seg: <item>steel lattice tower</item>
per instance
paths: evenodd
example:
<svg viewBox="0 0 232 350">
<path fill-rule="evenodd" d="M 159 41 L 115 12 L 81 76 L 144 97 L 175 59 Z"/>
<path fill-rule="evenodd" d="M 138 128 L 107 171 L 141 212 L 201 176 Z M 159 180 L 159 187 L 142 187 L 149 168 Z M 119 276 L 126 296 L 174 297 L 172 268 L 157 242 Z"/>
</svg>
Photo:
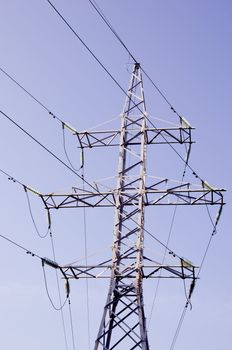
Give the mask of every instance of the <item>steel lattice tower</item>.
<svg viewBox="0 0 232 350">
<path fill-rule="evenodd" d="M 132 341 L 133 348 L 149 349 L 148 344 L 143 302 L 142 279 L 144 228 L 144 205 L 145 185 L 146 163 L 146 108 L 143 89 L 141 73 L 139 68 L 139 64 L 136 64 L 132 75 L 127 97 L 121 120 L 120 140 L 118 174 L 117 187 L 115 195 L 115 212 L 114 235 L 112 266 L 112 273 L 108 297 L 105 307 L 101 324 L 95 346 L 97 350 L 101 345 L 103 349 L 113 349 L 117 344 L 124 343 L 129 347 L 128 338 Z M 126 206 L 128 199 L 128 189 L 134 188 L 133 202 L 134 206 Z M 132 279 L 128 277 L 135 275 Z M 115 332 L 116 328 L 120 330 Z"/>
<path fill-rule="evenodd" d="M 95 344 L 94 350 L 104 350 L 149 349 L 143 298 L 143 278 L 157 278 L 159 273 L 162 269 L 163 277 L 174 277 L 192 281 L 190 289 L 191 294 L 196 276 L 194 265 L 180 258 L 178 264 L 173 266 L 159 264 L 149 257 L 144 256 L 144 214 L 146 206 L 163 205 L 224 205 L 222 190 L 213 188 L 203 181 L 198 188 L 194 187 L 188 182 L 170 184 L 168 179 L 153 179 L 151 183 L 146 184 L 146 150 L 148 145 L 161 144 L 185 144 L 189 150 L 192 143 L 191 133 L 192 127 L 181 117 L 179 127 L 162 128 L 150 127 L 148 123 L 140 65 L 136 63 L 133 70 L 124 108 L 121 117 L 121 126 L 120 130 L 90 131 L 79 132 L 65 124 L 76 136 L 81 149 L 112 146 L 119 146 L 119 157 L 116 189 L 102 192 L 97 186 L 91 185 L 89 189 L 74 188 L 71 194 L 39 194 L 48 212 L 53 209 L 91 207 L 114 207 L 115 212 L 112 260 L 105 261 L 99 264 L 87 266 L 80 265 L 61 266 L 44 258 L 44 262 L 53 267 L 58 268 L 65 279 L 96 278 L 108 277 L 110 281 L 109 291 Z"/>
</svg>

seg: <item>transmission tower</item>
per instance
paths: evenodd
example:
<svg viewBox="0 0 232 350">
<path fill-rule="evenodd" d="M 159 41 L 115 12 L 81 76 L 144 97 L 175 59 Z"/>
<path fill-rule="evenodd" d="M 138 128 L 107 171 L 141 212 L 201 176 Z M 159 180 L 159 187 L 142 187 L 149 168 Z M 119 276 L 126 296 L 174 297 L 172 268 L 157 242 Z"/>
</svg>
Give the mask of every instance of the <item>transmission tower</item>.
<svg viewBox="0 0 232 350">
<path fill-rule="evenodd" d="M 75 187 L 71 194 L 40 194 L 47 210 L 64 208 L 99 207 L 114 207 L 115 212 L 112 259 L 95 265 L 87 266 L 80 265 L 70 266 L 63 266 L 44 260 L 47 264 L 59 269 L 66 280 L 84 278 L 102 278 L 108 277 L 110 281 L 109 290 L 97 336 L 93 350 L 131 349 L 139 349 L 148 350 L 149 346 L 143 297 L 143 280 L 149 278 L 157 278 L 161 270 L 163 277 L 172 277 L 190 280 L 194 282 L 196 278 L 195 267 L 190 263 L 180 258 L 175 266 L 159 264 L 149 257 L 144 255 L 144 214 L 146 206 L 159 205 L 223 205 L 222 190 L 216 189 L 203 182 L 199 188 L 192 188 L 189 182 L 172 185 L 167 179 L 152 180 L 150 183 L 146 183 L 146 169 L 147 147 L 156 144 L 185 144 L 189 150 L 192 143 L 191 133 L 192 128 L 185 120 L 180 118 L 180 127 L 161 128 L 151 127 L 148 121 L 140 65 L 136 63 L 133 70 L 121 119 L 121 126 L 119 130 L 75 132 L 81 149 L 112 146 L 119 146 L 119 155 L 117 179 L 117 184 L 115 190 L 101 191 L 94 184 L 85 190 Z"/>
</svg>

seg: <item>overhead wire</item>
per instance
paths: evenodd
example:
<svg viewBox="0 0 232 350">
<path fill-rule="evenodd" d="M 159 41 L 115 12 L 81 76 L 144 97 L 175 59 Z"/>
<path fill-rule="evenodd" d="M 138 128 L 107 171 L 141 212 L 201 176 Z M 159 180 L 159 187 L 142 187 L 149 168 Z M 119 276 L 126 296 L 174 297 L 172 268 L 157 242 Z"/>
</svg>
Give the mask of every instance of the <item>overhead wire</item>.
<svg viewBox="0 0 232 350">
<path fill-rule="evenodd" d="M 67 300 L 67 298 L 61 306 L 62 307 L 57 308 L 54 304 L 51 298 L 48 290 L 48 286 L 46 276 L 45 270 L 44 266 L 45 262 L 44 258 L 43 258 L 37 254 L 26 248 L 20 244 L 7 237 L 4 235 L 0 234 L 0 237 L 8 242 L 26 252 L 26 254 L 28 254 L 39 259 L 41 259 L 40 260 L 42 264 L 43 273 L 45 285 L 46 291 L 49 299 L 51 303 L 51 304 L 55 310 L 59 310 L 64 307 L 65 304 Z"/>
<path fill-rule="evenodd" d="M 151 310 L 148 321 L 148 330 L 150 325 L 155 304 L 157 297 L 158 291 L 160 284 L 161 279 L 159 277 L 156 286 L 154 295 L 152 303 Z M 166 242 L 166 246 L 168 246 L 169 246 L 169 244 L 170 240 L 174 225 L 174 223 L 176 215 L 177 207 L 177 203 L 174 208 L 174 209 L 173 213 L 169 230 L 168 235 Z M 165 248 L 163 256 L 161 263 L 163 266 L 166 257 L 167 249 L 165 246 Z M 185 176 L 186 170 L 186 163 L 185 165 L 182 176 L 181 183 L 183 182 Z M 161 271 L 160 269 L 159 276 L 161 276 Z"/>
<path fill-rule="evenodd" d="M 57 160 L 65 167 L 68 169 L 78 177 L 81 179 L 81 175 L 78 174 L 72 167 L 67 164 L 59 157 L 53 152 L 50 150 L 39 141 L 31 134 L 27 131 L 21 126 L 16 122 L 8 115 L 2 111 L 0 109 L 0 113 L 7 119 L 23 132 L 25 134 L 35 142 L 47 152 L 53 157 Z M 90 184 L 85 180 L 86 183 L 91 186 L 91 184 Z"/>
<path fill-rule="evenodd" d="M 44 235 L 40 233 L 40 232 L 36 223 L 32 210 L 30 199 L 28 193 L 27 187 L 25 185 L 24 188 L 26 194 L 27 202 L 28 206 L 31 219 L 36 232 L 39 237 L 43 239 L 47 237 L 50 231 L 50 225 L 48 225 L 47 231 Z"/>
<path fill-rule="evenodd" d="M 177 339 L 179 335 L 180 331 L 181 328 L 186 315 L 187 310 L 188 306 L 188 304 L 186 303 L 181 314 L 176 330 L 171 344 L 170 346 L 170 350 L 173 350 L 176 344 Z"/>
<path fill-rule="evenodd" d="M 71 302 L 70 297 L 69 295 L 68 301 L 69 311 L 69 315 L 71 328 L 71 332 L 72 340 L 73 350 L 75 350 L 76 349 L 75 342 L 74 330 L 73 323 L 73 318 L 72 313 Z"/>
<path fill-rule="evenodd" d="M 41 259 L 42 263 L 42 267 L 44 280 L 46 292 L 49 300 L 53 308 L 57 311 L 59 311 L 63 309 L 68 299 L 67 295 L 66 297 L 59 307 L 56 306 L 51 297 L 48 289 L 48 285 L 46 275 L 45 266 L 44 268 L 45 262 L 44 264 L 44 259 Z"/>
<path fill-rule="evenodd" d="M 65 132 L 65 125 L 66 124 L 62 123 L 62 134 L 63 144 L 64 152 L 66 156 L 68 162 L 71 168 L 76 172 L 80 171 L 82 169 L 83 165 L 81 164 L 79 168 L 76 168 L 71 161 L 67 151 L 66 145 Z"/>
<path fill-rule="evenodd" d="M 89 2 L 105 23 L 117 39 L 127 52 L 134 62 L 134 63 L 138 63 L 139 62 L 131 52 L 123 41 L 119 35 L 113 27 L 110 22 L 105 15 L 96 1 L 92 0 L 88 0 Z M 157 85 L 154 81 L 143 68 L 140 64 L 141 69 L 144 74 L 148 79 L 153 86 L 158 92 L 166 102 L 174 113 L 181 117 L 179 113 L 176 110 L 171 103 Z"/>
<path fill-rule="evenodd" d="M 90 331 L 90 313 L 89 294 L 89 284 L 87 276 L 85 279 L 86 287 L 86 300 L 87 318 L 87 325 L 88 343 L 88 349 L 90 350 L 90 340 L 91 336 Z M 87 226 L 86 213 L 86 209 L 84 206 L 83 211 L 83 215 L 84 233 L 84 247 L 85 263 L 86 267 L 88 264 L 88 260 L 87 237 Z M 83 178 L 82 186 L 84 192 L 85 190 L 85 186 L 84 177 L 85 179 L 84 172 L 84 166 L 82 169 L 82 180 Z"/>
<path fill-rule="evenodd" d="M 61 318 L 63 332 L 65 345 L 66 350 L 68 350 L 68 348 L 67 335 L 65 322 L 63 309 L 61 306 L 62 306 L 61 293 L 60 286 L 59 282 L 57 269 L 55 269 L 56 281 L 58 292 L 59 304 L 60 306 Z M 56 261 L 55 245 L 54 244 L 53 235 L 51 229 L 50 230 L 50 238 L 52 250 L 53 260 Z"/>
<path fill-rule="evenodd" d="M 213 222 L 213 220 L 209 211 L 208 206 L 206 206 L 208 213 L 210 221 L 213 227 L 213 229 L 208 242 L 205 250 L 200 264 L 198 270 L 198 272 L 190 287 L 189 296 L 186 297 L 187 300 L 180 318 L 170 347 L 170 350 L 173 350 L 176 344 L 177 339 L 179 334 L 186 315 L 186 312 L 189 305 L 192 309 L 191 299 L 193 291 L 194 290 L 196 281 L 198 280 L 204 264 L 207 255 L 213 238 L 216 232 L 216 229 L 222 212 L 223 206 L 223 204 L 221 204 L 216 217 L 215 222 Z"/>
<path fill-rule="evenodd" d="M 19 87 L 28 95 L 44 109 L 48 112 L 50 113 L 50 110 L 39 100 L 33 95 L 22 85 L 5 70 L 1 67 L 0 66 L 0 71 L 5 75 Z"/>
<path fill-rule="evenodd" d="M 64 17 L 58 10 L 53 3 L 49 0 L 44 0 L 48 2 L 48 3 L 53 9 L 56 13 L 67 26 L 72 32 L 75 36 L 82 44 L 91 55 L 98 63 L 107 74 L 114 82 L 119 88 L 120 90 L 127 94 L 126 92 L 116 79 L 110 72 L 106 67 L 94 53 L 88 46 L 80 36 L 73 28 Z"/>
<path fill-rule="evenodd" d="M 41 260 L 43 259 L 42 257 L 37 254 L 26 248 L 20 244 L 9 238 L 2 234 L 0 234 L 0 237 L 13 245 L 17 247 L 26 252 L 26 254 L 28 254 Z"/>
</svg>

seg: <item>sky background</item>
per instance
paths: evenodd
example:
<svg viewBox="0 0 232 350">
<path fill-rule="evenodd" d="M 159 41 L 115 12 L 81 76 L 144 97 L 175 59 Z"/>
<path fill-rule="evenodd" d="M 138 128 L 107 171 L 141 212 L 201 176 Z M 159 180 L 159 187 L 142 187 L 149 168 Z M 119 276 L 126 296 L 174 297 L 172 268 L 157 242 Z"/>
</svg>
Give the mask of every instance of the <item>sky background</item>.
<svg viewBox="0 0 232 350">
<path fill-rule="evenodd" d="M 196 129 L 193 133 L 194 144 L 192 148 L 190 163 L 200 176 L 214 186 L 227 189 L 226 202 L 216 236 L 214 237 L 192 299 L 193 309 L 187 312 L 175 349 L 230 349 L 232 300 L 230 215 L 231 211 L 231 150 L 229 142 L 231 129 L 232 53 L 231 41 L 232 29 L 232 1 L 133 0 L 114 1 L 98 0 L 99 6 L 130 50 L 172 104 Z M 0 39 L 1 49 L 0 68 L 4 69 L 56 115 L 80 131 L 101 123 L 115 119 L 101 128 L 119 127 L 125 96 L 55 13 L 45 0 L 2 0 L 0 10 Z M 52 309 L 46 294 L 40 260 L 32 257 L 8 242 L 1 240 L 0 249 L 1 280 L 0 287 L 0 313 L 1 347 L 7 349 L 66 349 L 60 313 Z M 73 186 L 80 185 L 80 180 L 0 114 L 0 168 L 21 182 L 42 192 L 69 192 Z M 128 86 L 132 67 L 132 61 L 87 0 L 54 0 L 54 4 L 125 90 Z M 0 72 L 0 110 L 12 118 L 67 163 L 63 147 L 61 125 L 8 78 Z M 41 256 L 52 258 L 50 238 L 40 239 L 34 230 L 23 188 L 0 173 L 1 214 L 0 233 Z M 169 349 L 185 302 L 183 281 L 161 281 L 148 332 L 151 349 Z M 173 250 L 197 264 L 201 262 L 212 228 L 205 208 L 178 208 L 170 243 Z M 55 211 L 52 216 L 52 229 L 58 263 L 64 264 L 78 260 L 83 263 L 84 251 L 84 211 L 80 209 Z M 98 262 L 111 255 L 113 224 L 113 209 L 86 210 L 89 262 Z M 76 349 L 88 349 L 88 343 L 85 281 L 71 281 L 71 301 Z M 88 181 L 117 175 L 117 150 L 118 149 L 88 150 L 85 155 L 85 174 Z M 175 154 L 163 146 L 151 146 L 148 151 L 149 175 L 181 179 L 183 165 Z M 89 281 L 90 348 L 93 348 L 108 289 L 108 281 Z M 167 120 L 178 125 L 178 118 L 144 76 L 144 87 L 149 116 Z M 146 215 L 146 228 L 165 242 L 169 232 L 173 208 L 148 208 Z M 32 209 L 41 234 L 47 233 L 47 217 L 40 199 L 30 194 Z M 67 150 L 74 165 L 79 167 L 79 152 L 75 138 L 67 130 L 66 134 Z M 146 315 L 149 320 L 156 281 L 146 281 L 145 294 Z M 149 254 L 160 262 L 164 252 L 147 236 L 144 245 L 150 248 Z M 53 270 L 47 269 L 49 288 L 53 300 L 58 305 L 57 289 Z M 68 306 L 64 311 L 68 348 L 73 350 Z M 61 280 L 62 301 L 66 295 Z M 196 182 L 190 172 L 185 176 Z M 217 209 L 210 208 L 214 219 Z"/>
</svg>

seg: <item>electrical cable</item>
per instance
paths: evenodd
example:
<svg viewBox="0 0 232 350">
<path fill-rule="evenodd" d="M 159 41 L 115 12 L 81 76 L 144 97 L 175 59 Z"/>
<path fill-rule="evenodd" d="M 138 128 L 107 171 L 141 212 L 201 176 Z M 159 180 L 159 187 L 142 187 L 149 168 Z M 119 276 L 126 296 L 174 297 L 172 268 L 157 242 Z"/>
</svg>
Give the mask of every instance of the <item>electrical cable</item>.
<svg viewBox="0 0 232 350">
<path fill-rule="evenodd" d="M 34 96 L 26 89 L 17 81 L 2 68 L 0 66 L 0 71 L 4 74 L 19 87 L 28 95 L 43 108 L 48 112 L 50 113 L 49 109 L 40 101 Z"/>
<path fill-rule="evenodd" d="M 212 223 L 213 229 L 212 233 L 211 234 L 207 245 L 201 262 L 199 268 L 197 276 L 198 278 L 201 271 L 206 258 L 208 252 L 213 238 L 215 235 L 217 231 L 216 230 L 222 211 L 223 207 L 223 204 L 222 204 L 219 209 L 218 213 L 216 217 L 215 222 L 213 222 L 213 220 L 209 211 L 208 206 L 206 206 L 210 221 Z"/>
<path fill-rule="evenodd" d="M 124 48 L 127 52 L 134 62 L 134 63 L 138 63 L 138 61 L 125 44 L 111 24 L 104 14 L 99 6 L 96 2 L 96 1 L 89 0 L 89 1 L 92 6 L 102 19 Z M 151 77 L 146 72 L 142 67 L 143 66 L 140 66 L 142 71 L 144 74 L 148 79 L 153 86 L 158 92 L 166 102 L 174 113 L 181 117 L 180 115 L 172 105 L 170 102 Z"/>
<path fill-rule="evenodd" d="M 42 263 L 42 267 L 44 280 L 46 292 L 49 300 L 52 306 L 56 311 L 60 311 L 65 305 L 68 299 L 67 295 L 64 301 L 59 307 L 55 306 L 55 305 L 51 297 L 48 289 L 48 285 L 46 275 L 44 264 L 44 260 L 42 259 L 41 258 Z"/>
<path fill-rule="evenodd" d="M 42 257 L 37 254 L 26 248 L 9 238 L 1 234 L 0 233 L 0 237 L 12 244 L 21 249 L 22 251 L 23 249 L 26 253 L 27 254 L 31 255 L 32 257 L 36 257 L 41 260 L 42 260 Z"/>
<path fill-rule="evenodd" d="M 50 150 L 39 141 L 22 127 L 11 118 L 5 113 L 4 112 L 0 110 L 0 113 L 12 123 L 24 133 L 41 147 L 53 157 L 57 160 L 68 169 L 78 177 L 81 179 L 82 179 L 81 175 L 80 175 L 60 158 L 53 152 Z M 95 188 L 94 187 L 85 180 L 86 183 L 93 188 Z"/>
<path fill-rule="evenodd" d="M 36 232 L 39 237 L 43 239 L 47 237 L 50 231 L 50 228 L 49 225 L 47 231 L 43 236 L 40 232 L 35 221 L 34 216 L 32 212 L 32 210 L 30 200 L 28 193 L 27 188 L 25 185 L 24 188 L 26 195 L 28 207 L 31 219 Z"/>
<path fill-rule="evenodd" d="M 68 162 L 71 168 L 76 172 L 80 171 L 82 167 L 82 165 L 78 168 L 74 167 L 74 166 L 71 161 L 66 148 L 65 133 L 65 125 L 66 124 L 62 123 L 62 134 L 63 144 L 64 152 L 66 156 Z"/>
<path fill-rule="evenodd" d="M 183 323 L 188 306 L 189 304 L 192 309 L 191 301 L 191 297 L 195 286 L 195 281 L 200 278 L 199 277 L 200 274 L 208 252 L 213 238 L 216 232 L 216 228 L 220 218 L 222 212 L 223 206 L 223 204 L 221 204 L 214 223 L 213 221 L 209 211 L 208 206 L 207 207 L 206 205 L 210 220 L 213 226 L 213 230 L 211 234 L 200 264 L 196 278 L 191 282 L 193 283 L 190 287 L 189 297 L 188 295 L 187 297 L 187 301 L 181 316 L 175 333 L 171 345 L 170 350 L 173 350 L 174 348 Z"/>
<path fill-rule="evenodd" d="M 150 325 L 155 304 L 157 297 L 159 287 L 161 279 L 159 278 L 158 279 L 154 295 L 152 303 L 151 310 L 148 322 L 148 330 Z M 176 216 L 177 206 L 178 208 L 177 204 L 176 204 L 174 209 L 171 222 L 167 239 L 166 244 L 167 247 L 168 246 L 170 241 L 171 235 L 173 230 L 174 222 Z M 186 163 L 182 174 L 181 183 L 183 183 L 186 171 Z M 163 265 L 164 263 L 167 251 L 167 249 L 165 246 L 165 249 L 161 263 Z M 159 276 L 159 277 L 161 276 L 161 272 L 162 272 L 160 269 Z"/>
<path fill-rule="evenodd" d="M 64 337 L 65 345 L 66 350 L 68 350 L 67 334 L 66 329 L 63 310 L 62 306 L 61 295 L 60 286 L 59 282 L 57 269 L 55 269 L 56 279 L 57 286 L 58 292 L 59 301 L 61 314 L 61 319 L 62 323 L 63 333 Z M 53 235 L 51 229 L 50 232 L 50 238 L 52 250 L 53 260 L 56 261 L 55 247 L 54 244 Z"/>
<path fill-rule="evenodd" d="M 173 338 L 170 348 L 170 350 L 173 350 L 175 346 L 176 342 L 180 332 L 180 330 L 182 326 L 187 310 L 188 306 L 188 302 L 187 302 L 184 307 L 183 312 L 182 310 L 181 316 L 179 320 L 178 325 Z"/>
<path fill-rule="evenodd" d="M 88 349 L 90 350 L 90 315 L 89 296 L 89 284 L 87 276 L 85 279 L 86 285 L 86 299 L 87 317 L 87 323 L 88 341 Z M 88 257 L 87 244 L 87 226 L 86 213 L 86 209 L 84 206 L 83 211 L 83 215 L 84 233 L 84 245 L 85 263 L 86 267 L 88 264 L 88 260 L 87 255 Z M 82 176 L 83 180 L 82 185 L 83 191 L 85 191 L 84 172 L 84 166 L 82 169 Z"/>
<path fill-rule="evenodd" d="M 8 177 L 8 180 L 13 181 L 11 182 L 17 183 L 23 187 L 25 187 L 25 185 L 21 182 L 13 177 L 5 171 L 2 169 L 0 169 L 0 172 Z"/>
<path fill-rule="evenodd" d="M 72 341 L 73 346 L 73 350 L 75 350 L 75 339 L 74 335 L 73 320 L 71 306 L 71 301 L 69 296 L 68 300 L 69 310 L 70 323 L 71 327 Z"/>
<path fill-rule="evenodd" d="M 98 63 L 107 74 L 110 77 L 123 93 L 127 95 L 127 93 L 114 77 L 101 61 L 99 59 L 88 46 L 72 27 L 58 10 L 53 3 L 49 0 L 44 0 L 48 2 L 48 3 L 53 9 L 56 13 L 67 26 L 72 32 L 75 36 L 82 44 L 91 55 Z"/>
</svg>

